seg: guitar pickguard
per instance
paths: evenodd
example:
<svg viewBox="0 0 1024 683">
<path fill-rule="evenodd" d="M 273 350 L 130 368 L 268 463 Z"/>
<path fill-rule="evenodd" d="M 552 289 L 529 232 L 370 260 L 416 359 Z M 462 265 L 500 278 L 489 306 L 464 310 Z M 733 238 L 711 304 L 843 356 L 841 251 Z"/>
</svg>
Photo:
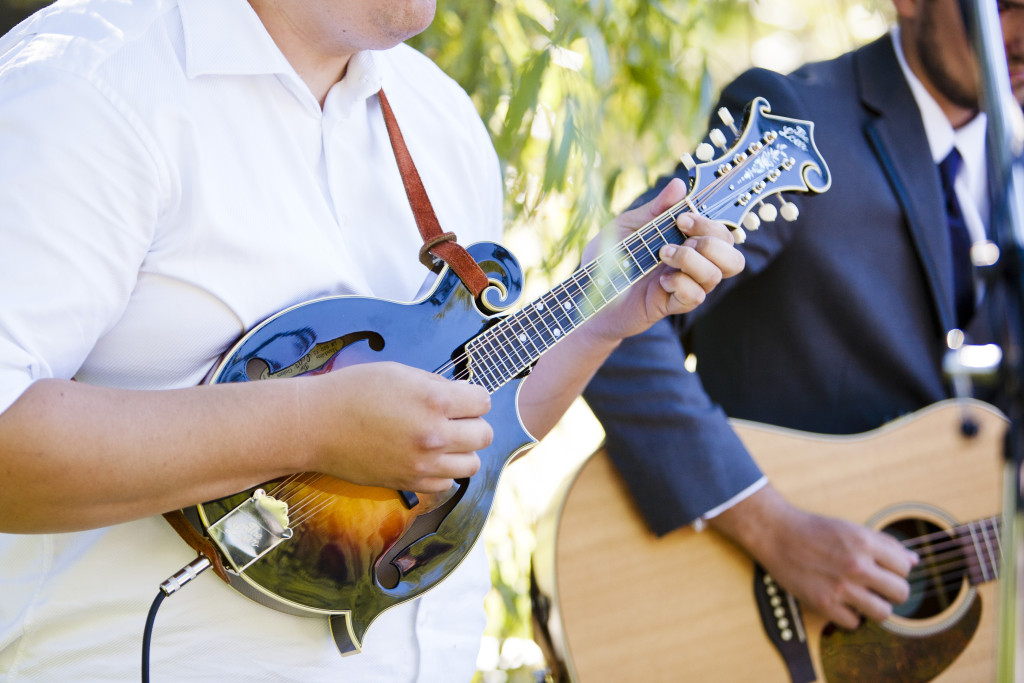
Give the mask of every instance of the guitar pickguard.
<svg viewBox="0 0 1024 683">
<path fill-rule="evenodd" d="M 974 594 L 966 612 L 944 629 L 929 635 L 915 637 L 893 633 L 882 624 L 868 622 L 853 631 L 846 631 L 833 627 L 826 627 L 821 638 L 821 659 L 825 680 L 831 683 L 857 683 L 865 681 L 885 681 L 889 683 L 916 683 L 930 681 L 949 668 L 970 642 L 980 623 L 982 612 L 981 600 Z"/>
</svg>

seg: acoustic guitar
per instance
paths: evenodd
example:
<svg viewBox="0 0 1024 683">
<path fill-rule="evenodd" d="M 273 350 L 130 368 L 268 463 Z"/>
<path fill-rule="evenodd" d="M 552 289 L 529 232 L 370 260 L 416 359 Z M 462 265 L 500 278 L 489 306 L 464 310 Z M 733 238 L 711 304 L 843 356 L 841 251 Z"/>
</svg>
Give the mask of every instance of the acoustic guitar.
<svg viewBox="0 0 1024 683">
<path fill-rule="evenodd" d="M 812 123 L 772 115 L 767 101 L 760 97 L 749 105 L 743 129 L 722 156 L 693 167 L 688 196 L 539 298 L 510 313 L 523 288 L 521 267 L 511 253 L 495 243 L 477 243 L 467 248 L 492 283 L 476 300 L 451 270 L 443 268 L 433 288 L 419 302 L 403 303 L 353 296 L 330 297 L 307 302 L 278 313 L 247 333 L 226 355 L 213 374 L 212 382 L 244 382 L 319 374 L 365 362 L 394 361 L 485 387 L 491 394 L 492 445 L 479 453 L 482 468 L 473 477 L 460 480 L 445 494 L 426 495 L 355 485 L 318 473 L 304 473 L 264 483 L 259 487 L 184 510 L 195 526 L 215 543 L 226 562 L 232 587 L 263 604 L 291 614 L 329 617 L 335 640 L 343 653 L 358 652 L 367 627 L 385 610 L 416 597 L 443 581 L 464 559 L 479 536 L 489 512 L 500 474 L 509 462 L 535 442 L 520 422 L 517 407 L 518 387 L 540 356 L 659 264 L 659 248 L 686 240 L 674 223 L 679 214 L 695 212 L 737 227 L 754 207 L 776 209 L 763 201 L 783 191 L 824 192 L 831 182 L 828 170 L 814 145 Z"/>
<path fill-rule="evenodd" d="M 533 567 L 535 635 L 545 649 L 559 681 L 597 683 L 618 681 L 843 682 L 993 681 L 995 676 L 995 631 L 1000 547 L 1003 416 L 984 403 L 944 401 L 875 430 L 855 436 L 824 436 L 733 420 L 734 428 L 775 487 L 793 503 L 812 512 L 844 518 L 890 532 L 922 557 L 910 576 L 911 598 L 882 624 L 867 622 L 854 631 L 841 630 L 813 613 L 801 611 L 799 604 L 743 552 L 712 530 L 681 529 L 660 538 L 650 532 L 605 451 L 595 452 L 568 481 L 549 514 L 540 520 Z M 971 437 L 960 428 L 966 415 L 979 429 Z"/>
</svg>

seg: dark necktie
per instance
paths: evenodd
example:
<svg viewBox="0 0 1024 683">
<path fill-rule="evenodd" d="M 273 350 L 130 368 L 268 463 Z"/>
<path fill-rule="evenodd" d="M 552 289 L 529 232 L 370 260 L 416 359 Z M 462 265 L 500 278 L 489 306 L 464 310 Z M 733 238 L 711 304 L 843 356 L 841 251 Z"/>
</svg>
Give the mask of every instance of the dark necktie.
<svg viewBox="0 0 1024 683">
<path fill-rule="evenodd" d="M 963 214 L 954 188 L 956 175 L 962 162 L 960 154 L 955 147 L 939 165 L 939 169 L 945 201 L 945 206 L 949 228 L 953 268 L 954 301 L 955 305 L 957 327 L 964 328 L 973 316 L 975 299 L 973 268 L 970 257 L 971 240 Z"/>
</svg>

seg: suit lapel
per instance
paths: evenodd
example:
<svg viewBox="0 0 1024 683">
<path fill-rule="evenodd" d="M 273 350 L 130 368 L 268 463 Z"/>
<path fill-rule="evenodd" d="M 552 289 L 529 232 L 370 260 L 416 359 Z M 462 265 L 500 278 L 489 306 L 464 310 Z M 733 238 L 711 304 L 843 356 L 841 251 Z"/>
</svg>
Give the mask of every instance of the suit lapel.
<svg viewBox="0 0 1024 683">
<path fill-rule="evenodd" d="M 951 275 L 952 265 L 939 179 L 933 161 L 927 151 L 929 147 L 918 107 L 909 88 L 902 78 L 894 79 L 889 75 L 900 70 L 891 40 L 887 37 L 867 46 L 857 53 L 857 67 L 862 103 L 876 115 L 865 124 L 865 132 L 906 216 L 911 239 L 916 249 L 929 286 L 943 335 L 955 326 Z"/>
</svg>

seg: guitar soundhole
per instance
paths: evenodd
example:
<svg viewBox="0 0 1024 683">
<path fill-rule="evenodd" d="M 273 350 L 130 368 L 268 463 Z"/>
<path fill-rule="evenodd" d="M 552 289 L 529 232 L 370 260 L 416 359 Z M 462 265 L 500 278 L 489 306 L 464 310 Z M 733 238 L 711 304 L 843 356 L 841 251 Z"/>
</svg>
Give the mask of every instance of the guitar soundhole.
<svg viewBox="0 0 1024 683">
<path fill-rule="evenodd" d="M 909 619 L 926 619 L 940 614 L 953 605 L 962 591 L 966 589 L 965 580 L 968 570 L 968 560 L 962 546 L 952 534 L 933 523 L 922 519 L 908 518 L 893 523 L 881 529 L 903 542 L 914 539 L 909 545 L 921 558 L 919 565 L 913 570 L 908 578 L 911 586 L 910 596 L 906 602 L 894 608 L 894 614 Z"/>
</svg>

